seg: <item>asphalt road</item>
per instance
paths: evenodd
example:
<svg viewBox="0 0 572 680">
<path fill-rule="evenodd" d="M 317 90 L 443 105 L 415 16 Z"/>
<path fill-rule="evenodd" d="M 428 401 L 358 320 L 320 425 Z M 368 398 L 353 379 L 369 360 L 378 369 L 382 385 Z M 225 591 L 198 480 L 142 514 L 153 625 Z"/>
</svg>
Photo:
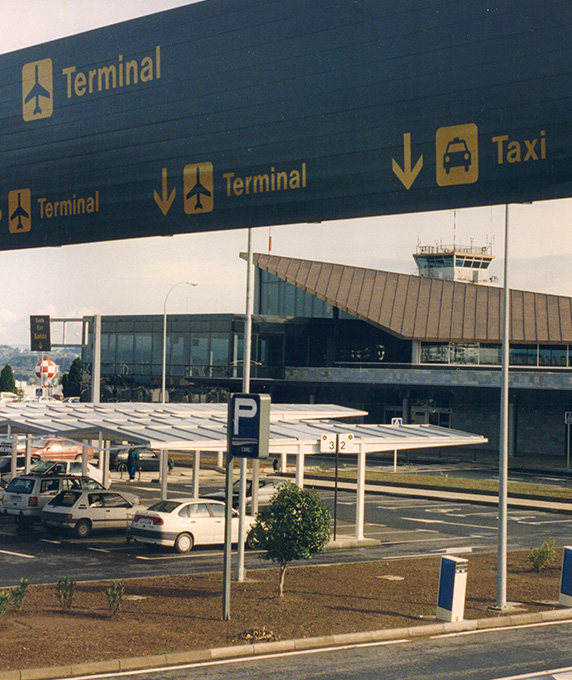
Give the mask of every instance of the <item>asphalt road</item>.
<svg viewBox="0 0 572 680">
<path fill-rule="evenodd" d="M 196 548 L 186 556 L 165 550 L 151 551 L 144 547 L 126 543 L 124 532 L 95 534 L 85 541 L 68 534 L 46 535 L 39 527 L 28 533 L 18 532 L 12 518 L 0 516 L 0 586 L 15 586 L 23 575 L 33 583 L 52 583 L 66 575 L 78 581 L 188 573 L 201 573 L 222 570 L 222 547 Z M 497 550 L 497 510 L 495 506 L 474 505 L 394 496 L 367 494 L 366 499 L 366 537 L 378 539 L 380 546 L 331 551 L 315 557 L 313 563 L 325 563 L 400 558 L 431 554 L 456 554 Z M 572 516 L 535 510 L 510 510 L 509 515 L 509 549 L 528 549 L 539 546 L 543 538 L 553 538 L 559 546 L 571 543 Z M 354 534 L 355 510 L 355 494 L 341 491 L 338 495 L 337 536 Z M 140 494 L 146 503 L 158 497 L 159 491 L 154 475 L 144 473 L 141 480 L 134 484 L 115 480 L 114 485 Z M 170 496 L 192 494 L 190 477 L 176 476 L 170 486 Z M 247 569 L 269 567 L 268 562 L 261 560 L 259 553 L 247 551 L 245 562 Z M 200 488 L 203 493 L 220 487 L 220 481 L 214 480 Z M 333 506 L 333 490 L 323 490 L 321 495 Z"/>
<path fill-rule="evenodd" d="M 529 626 L 380 643 L 373 643 L 319 650 L 311 650 L 215 662 L 172 669 L 165 669 L 121 675 L 127 680 L 142 678 L 146 680 L 193 680 L 197 679 L 236 680 L 267 680 L 278 676 L 294 680 L 428 680 L 513 680 L 517 678 L 531 680 L 572 680 L 572 622 Z"/>
</svg>

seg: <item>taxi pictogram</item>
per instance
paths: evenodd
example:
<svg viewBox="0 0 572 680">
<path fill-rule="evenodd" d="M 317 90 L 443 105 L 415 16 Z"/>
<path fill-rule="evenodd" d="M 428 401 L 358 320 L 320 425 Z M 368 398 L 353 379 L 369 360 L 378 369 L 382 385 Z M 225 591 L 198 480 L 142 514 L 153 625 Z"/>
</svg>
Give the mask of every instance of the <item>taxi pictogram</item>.
<svg viewBox="0 0 572 680">
<path fill-rule="evenodd" d="M 463 125 L 442 127 L 437 130 L 436 137 L 436 178 L 439 186 L 446 186 L 476 183 L 479 174 L 478 161 L 478 127 L 473 123 Z"/>
</svg>

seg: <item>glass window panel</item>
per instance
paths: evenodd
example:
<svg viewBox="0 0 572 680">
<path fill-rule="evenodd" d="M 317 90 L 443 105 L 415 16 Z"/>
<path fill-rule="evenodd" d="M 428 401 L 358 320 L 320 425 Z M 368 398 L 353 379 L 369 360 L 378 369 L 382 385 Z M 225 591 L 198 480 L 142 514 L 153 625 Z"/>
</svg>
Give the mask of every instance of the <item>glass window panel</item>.
<svg viewBox="0 0 572 680">
<path fill-rule="evenodd" d="M 197 333 L 193 332 L 191 336 L 191 364 L 194 366 L 204 366 L 209 365 L 209 339 L 210 337 L 208 333 Z"/>
<path fill-rule="evenodd" d="M 451 363 L 462 364 L 478 364 L 478 345 L 474 343 L 451 343 L 450 350 L 450 359 Z"/>
<path fill-rule="evenodd" d="M 448 363 L 449 359 L 449 347 L 448 343 L 422 343 L 421 348 L 421 363 Z"/>
<path fill-rule="evenodd" d="M 217 366 L 226 366 L 229 362 L 229 340 L 228 335 L 216 333 L 212 335 L 211 342 L 212 359 L 211 364 Z"/>
<path fill-rule="evenodd" d="M 510 345 L 510 359 L 509 363 L 512 365 L 537 365 L 537 345 Z"/>
<path fill-rule="evenodd" d="M 129 364 L 133 362 L 133 346 L 134 336 L 131 334 L 122 334 L 117 335 L 117 344 L 116 361 L 119 363 L 124 363 Z"/>
<path fill-rule="evenodd" d="M 135 335 L 135 339 L 134 362 L 140 364 L 149 364 L 151 360 L 151 353 L 152 337 L 150 333 L 148 334 Z"/>
<path fill-rule="evenodd" d="M 495 344 L 488 344 L 484 343 L 480 345 L 479 356 L 479 360 L 480 364 L 496 365 L 500 365 L 502 357 L 502 349 L 501 345 Z"/>
<path fill-rule="evenodd" d="M 549 346 L 541 345 L 539 348 L 539 366 L 567 366 L 567 346 Z"/>
<path fill-rule="evenodd" d="M 168 361 L 171 365 L 187 365 L 189 356 L 188 345 L 189 333 L 173 333 L 170 338 L 170 351 L 171 349 L 170 357 Z"/>
</svg>

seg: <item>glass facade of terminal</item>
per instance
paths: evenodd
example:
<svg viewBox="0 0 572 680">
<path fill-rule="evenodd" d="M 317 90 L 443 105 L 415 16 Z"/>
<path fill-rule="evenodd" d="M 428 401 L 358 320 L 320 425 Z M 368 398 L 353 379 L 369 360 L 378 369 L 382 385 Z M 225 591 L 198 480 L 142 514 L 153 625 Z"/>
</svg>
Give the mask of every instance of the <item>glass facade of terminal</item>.
<svg viewBox="0 0 572 680">
<path fill-rule="evenodd" d="M 421 347 L 421 363 L 426 364 L 486 365 L 501 365 L 502 344 L 486 343 L 454 343 L 422 342 Z M 565 368 L 572 365 L 572 356 L 571 347 L 567 345 L 512 344 L 510 347 L 509 356 L 510 365 L 517 366 L 544 367 L 560 367 Z"/>
<path fill-rule="evenodd" d="M 501 343 L 472 343 L 420 342 L 417 348 L 412 341 L 399 339 L 370 324 L 342 313 L 325 302 L 259 270 L 252 334 L 251 378 L 261 380 L 284 381 L 290 368 L 330 368 L 381 369 L 393 366 L 412 366 L 415 361 L 423 365 L 501 366 Z M 204 395 L 208 391 L 235 389 L 243 375 L 244 358 L 243 351 L 244 316 L 231 314 L 195 315 L 168 315 L 165 374 L 171 400 L 178 400 L 195 392 Z M 102 400 L 155 400 L 162 384 L 163 362 L 163 315 L 102 317 L 101 354 Z M 540 345 L 514 344 L 510 349 L 511 366 L 526 367 L 566 368 L 572 365 L 571 347 L 564 345 Z M 81 361 L 91 373 L 91 349 L 85 347 Z"/>
</svg>

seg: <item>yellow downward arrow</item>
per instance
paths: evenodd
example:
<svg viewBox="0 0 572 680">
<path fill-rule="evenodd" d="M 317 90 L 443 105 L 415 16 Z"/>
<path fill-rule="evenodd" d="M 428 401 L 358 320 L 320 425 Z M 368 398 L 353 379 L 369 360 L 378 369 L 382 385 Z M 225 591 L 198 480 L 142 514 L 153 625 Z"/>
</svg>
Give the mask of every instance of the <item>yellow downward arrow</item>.
<svg viewBox="0 0 572 680">
<path fill-rule="evenodd" d="M 174 200 L 176 193 L 176 188 L 173 189 L 170 195 L 168 195 L 167 172 L 167 168 L 162 168 L 162 195 L 161 197 L 155 189 L 154 194 L 154 199 L 164 216 L 166 216 Z"/>
<path fill-rule="evenodd" d="M 407 190 L 409 190 L 423 166 L 423 155 L 421 155 L 413 168 L 412 169 L 411 148 L 411 133 L 404 133 L 403 137 L 404 153 L 404 168 L 402 169 L 395 159 L 392 159 L 392 169 Z"/>
</svg>

